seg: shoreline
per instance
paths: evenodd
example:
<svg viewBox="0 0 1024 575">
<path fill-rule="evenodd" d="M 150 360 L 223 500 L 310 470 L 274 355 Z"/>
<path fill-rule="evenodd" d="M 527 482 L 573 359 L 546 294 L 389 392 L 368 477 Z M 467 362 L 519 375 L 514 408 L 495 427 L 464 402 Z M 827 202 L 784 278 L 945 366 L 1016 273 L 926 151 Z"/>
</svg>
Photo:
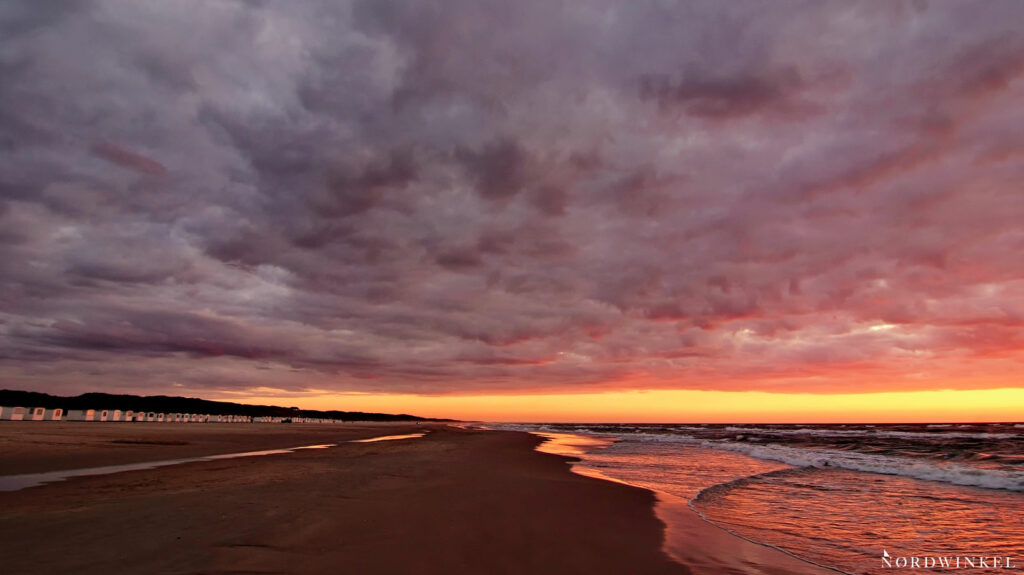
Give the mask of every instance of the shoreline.
<svg viewBox="0 0 1024 575">
<path fill-rule="evenodd" d="M 647 487 L 635 485 L 608 475 L 596 468 L 587 466 L 586 460 L 581 458 L 591 446 L 609 445 L 606 441 L 588 436 L 573 436 L 569 438 L 548 432 L 526 432 L 549 440 L 541 448 L 544 452 L 563 456 L 570 460 L 572 473 L 648 491 L 656 497 L 654 512 L 665 527 L 662 551 L 677 562 L 686 566 L 695 575 L 849 575 L 842 571 L 803 559 L 775 546 L 746 538 L 709 520 L 693 508 L 689 500 Z"/>
<path fill-rule="evenodd" d="M 100 476 L 89 476 L 0 495 L 0 538 L 19 553 L 5 556 L 5 571 L 13 573 L 75 572 L 80 573 L 225 573 L 254 572 L 295 573 L 624 573 L 683 574 L 691 571 L 662 553 L 663 524 L 655 515 L 655 496 L 649 491 L 574 474 L 566 458 L 534 451 L 541 439 L 525 433 L 464 430 L 446 426 L 389 424 L 346 429 L 308 425 L 262 430 L 249 425 L 239 432 L 218 427 L 205 432 L 168 426 L 143 432 L 142 444 L 112 443 L 111 432 L 89 422 L 62 431 L 48 426 L 49 438 L 17 433 L 15 427 L 0 426 L 0 438 L 6 448 L 0 456 L 4 474 L 28 473 L 31 466 L 93 467 L 92 457 L 116 451 L 122 460 L 148 452 L 155 461 L 171 451 L 212 449 L 233 442 L 266 449 L 283 440 L 290 444 L 339 443 L 337 447 L 242 459 L 200 462 Z M 350 439 L 428 430 L 426 437 L 373 443 L 341 443 Z"/>
</svg>

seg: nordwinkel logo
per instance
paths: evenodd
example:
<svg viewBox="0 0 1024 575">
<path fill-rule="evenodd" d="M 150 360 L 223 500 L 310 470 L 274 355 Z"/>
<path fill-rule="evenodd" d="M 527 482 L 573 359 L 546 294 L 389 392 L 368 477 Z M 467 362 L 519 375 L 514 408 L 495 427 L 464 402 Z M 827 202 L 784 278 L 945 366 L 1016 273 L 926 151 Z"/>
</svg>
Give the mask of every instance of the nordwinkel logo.
<svg viewBox="0 0 1024 575">
<path fill-rule="evenodd" d="M 958 556 L 926 555 L 892 556 L 883 548 L 882 561 L 884 568 L 908 569 L 930 569 L 934 568 L 949 569 L 1017 569 L 1010 557 L 1002 556 L 962 555 Z"/>
</svg>

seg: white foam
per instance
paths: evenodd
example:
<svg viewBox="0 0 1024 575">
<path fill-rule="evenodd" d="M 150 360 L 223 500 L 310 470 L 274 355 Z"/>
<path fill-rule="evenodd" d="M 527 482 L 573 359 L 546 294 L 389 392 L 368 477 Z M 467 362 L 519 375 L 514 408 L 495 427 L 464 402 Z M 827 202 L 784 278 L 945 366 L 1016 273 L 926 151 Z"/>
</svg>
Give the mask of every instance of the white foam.
<svg viewBox="0 0 1024 575">
<path fill-rule="evenodd" d="M 849 430 L 810 428 L 784 429 L 775 429 L 751 427 L 735 427 L 731 426 L 725 428 L 726 431 L 783 436 L 796 436 L 801 435 L 825 437 L 862 437 L 939 439 L 1007 439 L 1019 437 L 1019 434 L 1013 433 L 963 432 L 950 431 L 926 432 L 871 430 Z"/>
<path fill-rule="evenodd" d="M 820 468 L 833 467 L 863 472 L 902 476 L 919 479 L 943 482 L 957 485 L 1017 491 L 1024 492 L 1024 472 L 984 469 L 949 463 L 940 464 L 900 457 L 818 449 L 796 448 L 772 444 L 766 445 L 754 445 L 722 441 L 696 440 L 692 438 L 682 443 L 696 443 L 704 447 L 739 452 L 756 458 L 780 462 L 799 467 L 815 467 Z"/>
<path fill-rule="evenodd" d="M 618 437 L 624 440 L 654 443 L 675 443 L 736 452 L 760 459 L 780 462 L 797 467 L 840 468 L 854 471 L 903 476 L 918 479 L 936 481 L 957 485 L 1024 492 L 1024 472 L 980 468 L 950 463 L 939 463 L 902 457 L 834 450 L 791 447 L 775 444 L 755 444 L 725 440 L 704 439 L 682 434 L 656 433 L 625 433 L 619 434 L 602 432 L 601 435 Z M 548 426 L 524 425 L 508 425 L 504 428 L 528 431 L 545 431 Z M 949 436 L 955 433 L 884 432 L 890 434 L 900 433 L 930 436 Z M 960 434 L 959 435 L 983 436 L 987 438 L 994 436 L 1019 437 L 1014 434 Z M 737 428 L 732 429 L 749 433 L 761 428 Z M 777 430 L 795 433 L 802 430 Z M 862 432 L 851 432 L 851 434 L 866 435 Z M 827 430 L 836 433 L 841 430 Z M 1024 424 L 1016 424 L 1023 429 Z M 589 433 L 580 429 L 579 433 Z"/>
</svg>

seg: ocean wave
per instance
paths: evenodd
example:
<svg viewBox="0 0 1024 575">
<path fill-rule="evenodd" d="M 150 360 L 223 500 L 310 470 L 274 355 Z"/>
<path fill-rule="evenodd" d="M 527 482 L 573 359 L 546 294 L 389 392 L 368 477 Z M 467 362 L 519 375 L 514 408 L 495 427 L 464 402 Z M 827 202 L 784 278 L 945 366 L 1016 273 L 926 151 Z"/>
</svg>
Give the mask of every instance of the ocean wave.
<svg viewBox="0 0 1024 575">
<path fill-rule="evenodd" d="M 803 435 L 821 437 L 863 437 L 917 439 L 934 439 L 938 440 L 951 439 L 1008 439 L 1020 437 L 1021 435 L 1014 433 L 969 432 L 949 431 L 920 432 L 908 431 L 890 431 L 873 429 L 861 430 L 811 428 L 807 427 L 792 429 L 777 429 L 754 427 L 727 426 L 724 430 L 733 432 L 783 436 L 798 436 Z"/>
<path fill-rule="evenodd" d="M 684 426 L 675 426 L 675 431 L 655 432 L 650 428 L 609 429 L 610 426 L 574 426 L 575 433 L 609 435 L 631 441 L 684 444 L 699 447 L 736 452 L 763 460 L 776 461 L 797 467 L 838 468 L 854 471 L 900 476 L 965 486 L 1024 492 L 1024 471 L 983 468 L 946 461 L 903 456 L 886 453 L 867 453 L 849 450 L 832 450 L 824 448 L 796 447 L 764 442 L 752 443 L 750 435 L 766 430 L 776 432 L 780 435 L 824 431 L 837 435 L 877 436 L 884 434 L 894 437 L 910 438 L 940 436 L 950 437 L 955 435 L 991 439 L 1020 437 L 1014 434 L 943 432 L 934 433 L 885 431 L 875 434 L 849 430 L 824 430 L 808 428 L 770 430 L 766 428 L 728 427 L 724 429 L 737 433 L 737 439 L 705 438 L 680 432 Z M 565 431 L 565 426 L 505 424 L 501 428 L 527 431 Z M 693 428 L 693 432 L 704 428 Z"/>
<path fill-rule="evenodd" d="M 854 471 L 903 476 L 918 479 L 943 482 L 957 485 L 1024 492 L 1024 472 L 984 469 L 950 463 L 939 464 L 902 457 L 820 449 L 798 448 L 772 444 L 760 444 L 756 445 L 718 440 L 706 440 L 692 437 L 674 436 L 657 436 L 651 435 L 640 440 L 663 442 L 675 442 L 736 452 L 760 459 L 780 462 L 797 467 L 840 468 Z"/>
<path fill-rule="evenodd" d="M 660 443 L 675 443 L 736 452 L 760 459 L 780 462 L 796 467 L 839 468 L 854 471 L 900 476 L 965 486 L 1024 492 L 1024 472 L 987 469 L 945 462 L 939 463 L 896 456 L 811 448 L 791 447 L 774 444 L 754 444 L 725 440 L 704 439 L 680 434 L 629 433 L 618 436 L 625 440 Z"/>
</svg>

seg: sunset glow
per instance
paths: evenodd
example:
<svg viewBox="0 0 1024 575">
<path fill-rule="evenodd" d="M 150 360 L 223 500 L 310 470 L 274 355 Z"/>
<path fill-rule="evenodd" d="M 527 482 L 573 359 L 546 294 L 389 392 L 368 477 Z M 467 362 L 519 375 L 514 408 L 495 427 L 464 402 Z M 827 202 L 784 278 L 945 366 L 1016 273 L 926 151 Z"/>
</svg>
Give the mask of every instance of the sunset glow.
<svg viewBox="0 0 1024 575">
<path fill-rule="evenodd" d="M 341 404 L 348 409 L 374 412 L 385 411 L 415 413 L 428 417 L 511 422 L 623 422 L 756 423 L 845 423 L 1020 421 L 1024 408 L 1024 388 L 1008 388 L 965 391 L 946 390 L 857 394 L 775 394 L 771 393 L 668 390 L 639 390 L 589 394 L 503 395 L 430 397 L 407 395 L 372 394 L 312 396 L 294 400 L 296 406 L 312 409 L 332 409 Z M 248 397 L 243 400 L 255 403 L 281 403 L 281 397 Z"/>
</svg>

